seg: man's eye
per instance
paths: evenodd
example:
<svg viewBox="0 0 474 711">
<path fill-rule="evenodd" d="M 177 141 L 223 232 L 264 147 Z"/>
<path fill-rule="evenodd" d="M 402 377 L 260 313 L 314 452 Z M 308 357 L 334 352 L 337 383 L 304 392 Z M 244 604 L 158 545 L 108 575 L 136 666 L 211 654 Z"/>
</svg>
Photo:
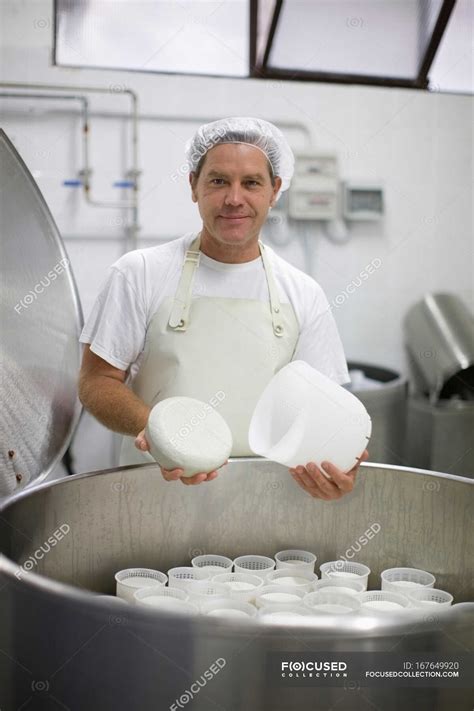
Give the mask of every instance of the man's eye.
<svg viewBox="0 0 474 711">
<path fill-rule="evenodd" d="M 223 184 L 224 182 L 224 180 L 220 178 L 216 178 L 211 180 L 212 184 Z"/>
<path fill-rule="evenodd" d="M 259 185 L 259 182 L 255 180 L 248 180 L 247 182 L 247 186 L 248 185 L 256 186 Z"/>
</svg>

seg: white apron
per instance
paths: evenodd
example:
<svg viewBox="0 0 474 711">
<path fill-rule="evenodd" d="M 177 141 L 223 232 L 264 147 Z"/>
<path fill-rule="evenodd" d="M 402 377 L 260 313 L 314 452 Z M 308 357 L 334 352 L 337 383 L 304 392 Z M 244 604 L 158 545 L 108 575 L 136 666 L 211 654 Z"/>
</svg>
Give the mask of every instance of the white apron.
<svg viewBox="0 0 474 711">
<path fill-rule="evenodd" d="M 291 361 L 299 335 L 299 326 L 291 304 L 281 304 L 279 298 L 270 263 L 263 244 L 258 241 L 269 292 L 269 304 L 258 300 L 212 297 L 191 298 L 194 276 L 200 257 L 200 235 L 197 235 L 186 254 L 176 296 L 165 299 L 151 319 L 147 332 L 143 360 L 131 386 L 134 393 L 151 406 L 164 399 L 175 396 L 187 396 L 211 404 L 225 419 L 233 435 L 232 457 L 255 456 L 249 447 L 248 432 L 251 417 L 259 396 L 274 374 Z M 134 444 L 134 437 L 123 436 L 119 465 L 146 463 L 155 461 L 149 453 L 138 450 Z"/>
</svg>

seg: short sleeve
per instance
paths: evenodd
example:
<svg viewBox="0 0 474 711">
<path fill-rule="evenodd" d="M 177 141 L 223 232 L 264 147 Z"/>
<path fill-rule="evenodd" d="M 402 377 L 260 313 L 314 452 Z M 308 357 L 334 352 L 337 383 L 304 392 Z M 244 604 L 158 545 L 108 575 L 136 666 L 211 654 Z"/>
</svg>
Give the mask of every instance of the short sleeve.
<svg viewBox="0 0 474 711">
<path fill-rule="evenodd" d="M 293 360 L 303 360 L 314 368 L 341 385 L 351 383 L 343 347 L 335 320 L 332 314 L 329 303 L 322 289 L 313 292 L 306 316 L 303 322 Z"/>
<path fill-rule="evenodd" d="M 146 311 L 144 295 L 116 266 L 112 265 L 85 324 L 79 340 L 83 343 L 89 343 L 92 351 L 115 367 L 125 371 L 135 362 L 144 347 L 146 335 Z"/>
</svg>

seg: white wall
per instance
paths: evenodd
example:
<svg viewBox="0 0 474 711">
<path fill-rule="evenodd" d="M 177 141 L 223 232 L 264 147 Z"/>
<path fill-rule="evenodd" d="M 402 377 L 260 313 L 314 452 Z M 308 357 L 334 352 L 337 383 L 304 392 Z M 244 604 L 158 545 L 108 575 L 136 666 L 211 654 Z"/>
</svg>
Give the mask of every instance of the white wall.
<svg viewBox="0 0 474 711">
<path fill-rule="evenodd" d="M 140 97 L 140 157 L 141 177 L 140 222 L 146 246 L 200 227 L 197 210 L 191 201 L 185 175 L 175 179 L 184 159 L 183 144 L 199 123 L 228 115 L 256 115 L 281 125 L 296 151 L 308 148 L 304 132 L 309 132 L 313 150 L 336 152 L 342 179 L 381 180 L 385 187 L 386 217 L 382 223 L 362 223 L 351 227 L 351 240 L 342 246 L 332 243 L 318 227 L 311 227 L 312 266 L 308 266 L 298 234 L 291 248 L 280 254 L 311 274 L 323 287 L 330 301 L 339 297 L 334 311 L 348 360 L 361 360 L 405 371 L 406 365 L 402 340 L 402 319 L 407 309 L 426 291 L 453 291 L 473 306 L 473 203 L 473 98 L 415 91 L 304 83 L 186 77 L 96 70 L 67 69 L 52 66 L 52 2 L 2 1 L 3 23 L 2 81 L 95 86 L 111 90 L 106 96 L 90 95 L 94 193 L 100 199 L 115 200 L 122 196 L 110 184 L 123 176 L 131 161 L 127 117 L 129 101 L 113 92 L 113 87 L 131 87 Z M 62 187 L 62 180 L 76 177 L 81 165 L 81 136 L 78 104 L 59 99 L 55 101 L 2 99 L 2 124 L 35 176 L 64 237 L 78 284 L 86 317 L 108 265 L 122 254 L 124 212 L 87 206 L 78 190 Z M 340 297 L 363 268 L 377 257 L 382 266 L 348 298 Z"/>
</svg>

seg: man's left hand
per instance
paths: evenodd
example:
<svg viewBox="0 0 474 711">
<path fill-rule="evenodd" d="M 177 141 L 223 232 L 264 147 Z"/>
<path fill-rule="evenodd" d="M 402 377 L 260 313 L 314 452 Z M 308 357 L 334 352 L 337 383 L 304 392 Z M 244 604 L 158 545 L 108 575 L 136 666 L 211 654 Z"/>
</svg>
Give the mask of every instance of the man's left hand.
<svg viewBox="0 0 474 711">
<path fill-rule="evenodd" d="M 367 448 L 358 459 L 358 463 L 349 471 L 345 473 L 330 462 L 322 462 L 321 465 L 326 473 L 326 475 L 322 473 L 321 469 L 313 462 L 309 462 L 306 466 L 298 466 L 289 470 L 292 476 L 299 486 L 307 493 L 313 497 L 329 501 L 339 499 L 345 494 L 353 490 L 355 478 L 361 462 L 367 460 L 369 456 Z M 328 474 L 332 479 L 326 478 Z"/>
</svg>

